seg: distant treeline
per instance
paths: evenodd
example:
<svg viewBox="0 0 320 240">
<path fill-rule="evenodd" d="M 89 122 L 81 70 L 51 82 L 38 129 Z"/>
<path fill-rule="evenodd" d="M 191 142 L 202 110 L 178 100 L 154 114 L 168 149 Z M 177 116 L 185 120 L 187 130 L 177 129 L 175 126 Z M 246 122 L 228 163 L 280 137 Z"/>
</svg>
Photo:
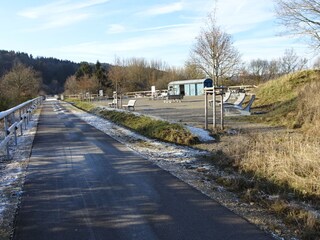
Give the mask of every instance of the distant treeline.
<svg viewBox="0 0 320 240">
<path fill-rule="evenodd" d="M 26 66 L 31 68 L 40 73 L 42 80 L 42 84 L 41 88 L 45 93 L 50 94 L 62 93 L 64 91 L 63 87 L 65 82 L 68 77 L 74 74 L 79 69 L 80 64 L 65 60 L 61 60 L 53 58 L 38 57 L 34 58 L 31 54 L 20 52 L 0 50 L 0 78 L 2 77 L 12 69 L 15 64 L 21 63 Z"/>
</svg>

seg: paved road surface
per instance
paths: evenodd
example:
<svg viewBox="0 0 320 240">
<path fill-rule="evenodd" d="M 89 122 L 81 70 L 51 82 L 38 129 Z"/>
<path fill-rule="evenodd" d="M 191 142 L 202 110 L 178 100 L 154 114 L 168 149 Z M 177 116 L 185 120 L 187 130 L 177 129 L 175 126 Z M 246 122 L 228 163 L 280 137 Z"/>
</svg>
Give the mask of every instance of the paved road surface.
<svg viewBox="0 0 320 240">
<path fill-rule="evenodd" d="M 57 103 L 53 102 L 45 102 L 40 116 L 38 130 L 35 139 L 26 179 L 22 201 L 16 220 L 14 239 L 25 240 L 48 240 L 52 239 L 63 240 L 86 240 L 103 239 L 117 240 L 132 239 L 145 240 L 164 239 L 180 240 L 233 239 L 264 239 L 272 239 L 254 226 L 165 171 L 161 169 L 110 137 L 87 124 L 67 111 L 63 113 L 56 111 Z"/>
</svg>

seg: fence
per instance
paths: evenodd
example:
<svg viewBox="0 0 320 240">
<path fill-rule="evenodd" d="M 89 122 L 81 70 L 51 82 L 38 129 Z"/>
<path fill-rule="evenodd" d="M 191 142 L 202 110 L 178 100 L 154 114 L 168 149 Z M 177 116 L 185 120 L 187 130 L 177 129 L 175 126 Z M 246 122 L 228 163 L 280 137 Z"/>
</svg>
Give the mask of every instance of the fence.
<svg viewBox="0 0 320 240">
<path fill-rule="evenodd" d="M 0 133 L 0 151 L 6 149 L 6 154 L 8 159 L 10 158 L 9 145 L 12 138 L 14 139 L 14 143 L 17 147 L 18 142 L 17 137 L 18 139 L 18 132 L 20 132 L 20 135 L 23 135 L 23 129 L 27 130 L 27 126 L 31 118 L 32 113 L 37 107 L 37 106 L 41 104 L 43 100 L 43 97 L 39 97 L 34 99 L 27 101 L 19 105 L 5 111 L 0 112 L 0 122 L 3 123 L 4 128 L 2 133 Z"/>
</svg>

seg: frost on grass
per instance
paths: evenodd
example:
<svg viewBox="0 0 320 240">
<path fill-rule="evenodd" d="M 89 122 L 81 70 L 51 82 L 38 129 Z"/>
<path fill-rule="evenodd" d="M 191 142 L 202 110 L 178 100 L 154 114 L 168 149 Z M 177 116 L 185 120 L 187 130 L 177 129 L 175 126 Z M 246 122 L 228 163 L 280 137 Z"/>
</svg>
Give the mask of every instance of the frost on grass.
<svg viewBox="0 0 320 240">
<path fill-rule="evenodd" d="M 23 130 L 23 135 L 18 137 L 18 145 L 14 147 L 13 140 L 10 144 L 9 150 L 10 154 L 10 159 L 7 159 L 6 150 L 0 151 L 0 239 L 9 239 L 12 232 L 12 228 L 14 217 L 20 198 L 22 191 L 23 181 L 24 183 L 25 172 L 30 154 L 33 140 L 35 135 L 37 122 L 38 118 L 38 114 L 35 114 L 32 118 L 27 127 L 27 130 Z"/>
<path fill-rule="evenodd" d="M 94 115 L 82 112 L 76 111 L 72 112 L 91 125 L 114 138 L 125 145 L 134 150 L 141 155 L 149 159 L 157 161 L 161 161 L 161 160 L 174 162 L 174 161 L 178 162 L 189 161 L 194 159 L 200 155 L 207 154 L 203 151 L 196 150 L 188 147 L 178 146 L 173 144 L 161 142 L 154 140 L 149 139 L 139 134 L 133 132 L 125 128 L 119 126 L 105 119 L 103 119 Z"/>
</svg>

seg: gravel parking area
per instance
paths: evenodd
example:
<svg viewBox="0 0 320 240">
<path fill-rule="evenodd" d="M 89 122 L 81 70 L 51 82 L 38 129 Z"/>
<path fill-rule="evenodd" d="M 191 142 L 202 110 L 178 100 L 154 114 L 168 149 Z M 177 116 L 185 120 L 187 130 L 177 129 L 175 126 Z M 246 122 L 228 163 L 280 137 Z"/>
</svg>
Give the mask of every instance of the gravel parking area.
<svg viewBox="0 0 320 240">
<path fill-rule="evenodd" d="M 135 112 L 138 112 L 142 114 L 158 117 L 167 121 L 180 123 L 200 128 L 205 128 L 205 101 L 204 96 L 185 96 L 181 102 L 176 102 L 168 103 L 160 99 L 156 100 L 152 100 L 148 98 L 136 98 Z M 252 132 L 268 130 L 272 128 L 264 125 L 238 121 L 233 118 L 225 117 L 224 122 L 225 129 L 233 129 Z M 208 116 L 208 125 L 209 129 L 212 129 L 212 123 L 213 113 L 212 108 L 209 107 Z M 107 101 L 94 102 L 97 106 L 104 107 L 102 106 L 108 107 L 112 100 Z M 217 128 L 220 129 L 220 106 L 217 106 Z M 122 99 L 122 105 L 127 103 L 129 99 Z"/>
<path fill-rule="evenodd" d="M 161 99 L 154 100 L 147 98 L 137 98 L 136 100 L 135 111 L 146 115 L 150 115 L 161 118 L 168 121 L 173 122 L 177 122 L 188 125 L 196 127 L 204 128 L 205 124 L 205 103 L 204 96 L 187 96 L 180 102 L 173 102 L 169 103 Z M 108 103 L 112 101 L 110 100 L 107 102 L 96 102 L 95 104 L 98 106 L 108 106 Z M 212 125 L 212 118 L 213 114 L 212 109 L 209 109 L 209 116 L 208 123 Z M 121 104 L 127 104 L 128 99 L 123 99 Z M 217 114 L 220 115 L 220 111 L 218 109 Z M 218 120 L 220 124 L 220 117 Z"/>
</svg>

